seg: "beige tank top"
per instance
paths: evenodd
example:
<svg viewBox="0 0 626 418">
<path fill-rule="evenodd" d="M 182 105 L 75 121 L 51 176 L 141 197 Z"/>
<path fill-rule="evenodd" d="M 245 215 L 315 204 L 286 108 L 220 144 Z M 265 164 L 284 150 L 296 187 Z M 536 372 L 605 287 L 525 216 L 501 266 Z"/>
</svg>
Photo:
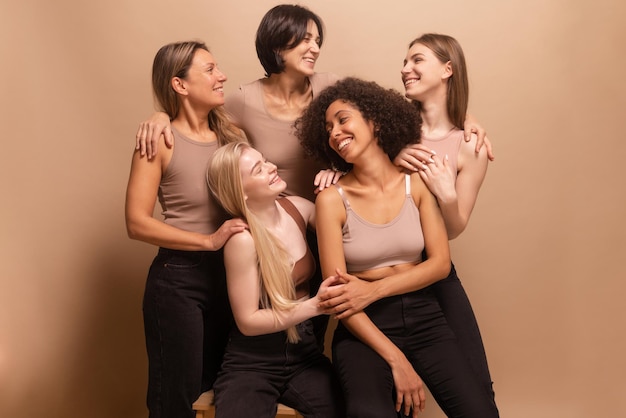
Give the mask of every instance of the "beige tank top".
<svg viewBox="0 0 626 418">
<path fill-rule="evenodd" d="M 316 174 L 322 169 L 329 168 L 323 166 L 306 155 L 295 134 L 293 126 L 294 121 L 287 121 L 275 119 L 267 112 L 263 98 L 261 80 L 256 80 L 250 83 L 241 85 L 238 89 L 226 98 L 225 107 L 234 123 L 244 130 L 249 141 L 267 160 L 277 165 L 279 176 L 288 184 L 284 195 L 297 195 L 314 202 L 315 197 L 313 181 Z M 335 83 L 340 77 L 330 73 L 316 73 L 309 78 L 312 90 L 312 96 L 316 97 L 325 88 Z"/>
<path fill-rule="evenodd" d="M 206 234 L 214 233 L 227 218 L 226 214 L 217 203 L 210 193 L 206 179 L 207 162 L 218 147 L 218 142 L 198 142 L 184 136 L 174 128 L 172 128 L 175 139 L 171 161 L 163 174 L 159 188 L 158 196 L 164 218 L 164 222 L 183 230 Z"/>
<path fill-rule="evenodd" d="M 410 175 L 405 175 L 405 201 L 398 215 L 391 221 L 385 224 L 374 224 L 362 218 L 352 209 L 345 193 L 339 185 L 335 185 L 341 196 L 346 210 L 346 220 L 343 226 L 343 243 L 344 255 L 348 272 L 360 272 L 377 268 L 407 263 L 418 263 L 422 261 L 422 252 L 424 248 L 424 240 L 421 225 L 419 211 L 414 202 L 411 194 Z"/>
</svg>

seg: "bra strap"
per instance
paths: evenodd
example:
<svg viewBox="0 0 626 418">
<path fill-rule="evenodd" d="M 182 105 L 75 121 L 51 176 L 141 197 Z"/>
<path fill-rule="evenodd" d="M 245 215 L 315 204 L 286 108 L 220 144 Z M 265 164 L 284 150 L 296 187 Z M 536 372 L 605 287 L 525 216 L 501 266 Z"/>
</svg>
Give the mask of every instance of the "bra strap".
<svg viewBox="0 0 626 418">
<path fill-rule="evenodd" d="M 344 204 L 344 206 L 346 209 L 350 209 L 350 204 L 346 196 L 345 195 L 343 188 L 339 185 L 335 184 L 334 186 L 338 191 L 341 197 Z"/>
<path fill-rule="evenodd" d="M 407 196 L 410 196 L 411 194 L 411 177 L 409 174 L 405 174 L 405 192 Z"/>
</svg>

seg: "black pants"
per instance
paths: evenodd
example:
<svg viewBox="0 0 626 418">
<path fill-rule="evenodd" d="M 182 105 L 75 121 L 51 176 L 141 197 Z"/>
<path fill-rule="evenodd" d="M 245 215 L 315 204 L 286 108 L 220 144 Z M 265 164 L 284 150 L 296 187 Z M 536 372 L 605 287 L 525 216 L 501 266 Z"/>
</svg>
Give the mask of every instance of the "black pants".
<svg viewBox="0 0 626 418">
<path fill-rule="evenodd" d="M 226 291 L 222 252 L 201 252 L 179 251 L 161 248 L 151 266 L 147 279 L 143 303 L 144 323 L 149 365 L 149 376 L 147 400 L 150 418 L 194 418 L 192 404 L 203 391 L 211 387 L 216 377 L 232 322 L 232 317 Z"/>
<path fill-rule="evenodd" d="M 316 270 L 309 282 L 309 293 L 312 298 L 316 295 L 323 280 L 319 258 L 319 254 L 317 238 L 315 231 L 307 230 L 307 243 L 316 261 Z M 320 351 L 324 353 L 325 347 L 325 335 L 328 327 L 329 317 L 328 315 L 319 315 L 319 316 L 311 318 L 315 335 Z"/>
<path fill-rule="evenodd" d="M 473 370 L 476 374 L 481 384 L 489 395 L 494 407 L 496 407 L 494 390 L 483 343 L 478 324 L 469 299 L 457 275 L 453 264 L 448 277 L 435 283 L 431 286 L 445 316 L 447 322 L 457 339 L 460 348 L 467 358 Z"/>
<path fill-rule="evenodd" d="M 367 307 L 365 311 L 374 323 L 401 349 L 431 392 L 437 402 L 448 417 L 487 418 L 497 417 L 498 413 L 458 344 L 454 334 L 450 329 L 432 289 L 428 288 L 419 291 L 383 299 Z M 352 335 L 343 325 L 339 324 L 333 340 L 333 361 L 337 369 L 344 393 L 348 418 L 396 418 L 394 385 L 390 367 L 379 355 Z"/>
<path fill-rule="evenodd" d="M 244 336 L 235 329 L 231 334 L 220 373 L 214 386 L 215 394 L 216 418 L 275 418 L 277 403 L 282 403 L 297 410 L 306 418 L 344 418 L 340 387 L 329 359 L 320 352 L 314 335 L 311 320 L 298 324 L 298 331 L 302 340 L 295 344 L 288 343 L 284 332 L 251 337 Z"/>
</svg>

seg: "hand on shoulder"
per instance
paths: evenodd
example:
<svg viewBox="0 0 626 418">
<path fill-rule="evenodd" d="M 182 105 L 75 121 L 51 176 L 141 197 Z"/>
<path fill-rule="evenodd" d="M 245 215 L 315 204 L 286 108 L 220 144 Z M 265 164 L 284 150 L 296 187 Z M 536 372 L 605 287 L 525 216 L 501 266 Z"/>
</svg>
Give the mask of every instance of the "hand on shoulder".
<svg viewBox="0 0 626 418">
<path fill-rule="evenodd" d="M 489 150 L 487 146 L 482 146 L 480 150 L 476 151 L 478 140 L 478 136 L 474 133 L 472 133 L 469 141 L 461 141 L 460 149 L 458 158 L 459 168 L 462 167 L 464 161 L 489 161 Z M 487 139 L 485 136 L 485 142 Z"/>
<path fill-rule="evenodd" d="M 224 245 L 224 251 L 234 251 L 235 254 L 239 251 L 244 251 L 252 249 L 256 253 L 254 240 L 250 231 L 247 229 L 239 233 L 232 235 Z"/>
</svg>

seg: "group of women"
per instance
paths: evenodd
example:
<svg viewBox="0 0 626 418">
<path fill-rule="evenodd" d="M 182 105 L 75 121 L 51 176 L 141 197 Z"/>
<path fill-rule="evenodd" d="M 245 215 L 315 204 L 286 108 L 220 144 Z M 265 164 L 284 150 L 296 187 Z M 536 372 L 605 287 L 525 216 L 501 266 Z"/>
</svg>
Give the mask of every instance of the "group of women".
<svg viewBox="0 0 626 418">
<path fill-rule="evenodd" d="M 426 34 L 411 43 L 402 72 L 407 97 L 371 82 L 314 72 L 324 37 L 322 19 L 305 7 L 281 4 L 268 11 L 257 30 L 256 50 L 266 77 L 244 85 L 225 100 L 223 86 L 227 79 L 203 42 L 168 43 L 155 55 L 152 78 L 155 96 L 163 112 L 140 125 L 127 191 L 126 216 L 129 236 L 160 247 L 149 270 L 143 304 L 149 366 L 148 407 L 151 417 L 193 417 L 192 404 L 203 390 L 215 389 L 216 417 L 274 417 L 278 401 L 296 409 L 305 417 L 416 417 L 425 406 L 424 382 L 448 417 L 498 417 L 482 341 L 469 301 L 450 261 L 448 240 L 459 235 L 467 224 L 487 168 L 491 148 L 470 132 L 481 128 L 467 123 L 467 75 L 462 50 L 453 37 Z M 332 364 L 320 348 L 329 313 L 341 320 L 333 337 Z M 152 216 L 157 197 L 163 210 L 163 222 Z"/>
</svg>

